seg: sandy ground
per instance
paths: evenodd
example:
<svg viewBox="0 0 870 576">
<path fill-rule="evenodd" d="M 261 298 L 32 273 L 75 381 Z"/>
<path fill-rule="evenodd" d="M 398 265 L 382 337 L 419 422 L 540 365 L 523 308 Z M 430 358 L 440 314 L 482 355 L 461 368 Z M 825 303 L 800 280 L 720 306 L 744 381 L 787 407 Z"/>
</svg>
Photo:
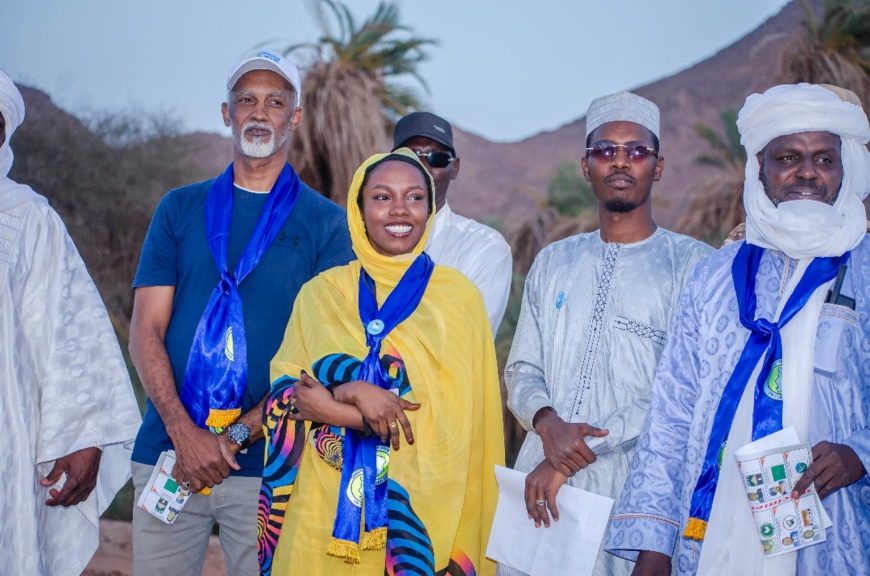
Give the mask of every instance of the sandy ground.
<svg viewBox="0 0 870 576">
<path fill-rule="evenodd" d="M 89 564 L 84 571 L 83 576 L 132 576 L 132 555 L 131 524 L 127 522 L 108 520 L 100 520 L 100 546 Z M 227 574 L 217 536 L 211 536 L 202 574 L 204 576 L 226 576 Z"/>
</svg>

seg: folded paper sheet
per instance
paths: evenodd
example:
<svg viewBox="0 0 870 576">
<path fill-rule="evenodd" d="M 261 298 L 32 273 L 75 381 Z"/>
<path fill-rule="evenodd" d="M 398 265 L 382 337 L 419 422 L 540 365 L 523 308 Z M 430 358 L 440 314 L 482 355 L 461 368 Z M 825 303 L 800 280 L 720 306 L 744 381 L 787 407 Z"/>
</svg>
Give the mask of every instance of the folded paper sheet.
<svg viewBox="0 0 870 576">
<path fill-rule="evenodd" d="M 569 573 L 573 576 L 591 576 L 615 500 L 564 485 L 560 490 L 557 497 L 560 521 L 550 523 L 550 527 L 535 528 L 534 523 L 528 518 L 524 498 L 524 489 L 526 474 L 497 466 L 496 475 L 499 488 L 499 497 L 486 555 L 494 560 L 513 567 L 533 576 L 543 576 Z"/>
</svg>

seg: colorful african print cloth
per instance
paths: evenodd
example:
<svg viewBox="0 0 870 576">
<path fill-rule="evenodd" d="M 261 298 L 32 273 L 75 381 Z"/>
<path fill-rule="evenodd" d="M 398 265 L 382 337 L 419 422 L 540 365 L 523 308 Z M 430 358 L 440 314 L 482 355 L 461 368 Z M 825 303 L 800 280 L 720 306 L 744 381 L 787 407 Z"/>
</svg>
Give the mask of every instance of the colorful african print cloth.
<svg viewBox="0 0 870 576">
<path fill-rule="evenodd" d="M 394 328 L 381 344 L 380 361 L 388 377 L 389 388 L 402 397 L 421 404 L 420 410 L 407 412 L 416 442 L 394 451 L 386 447 L 378 452 L 376 483 L 387 491 L 387 528 L 384 543 L 363 530 L 359 540 L 336 556 L 333 532 L 344 466 L 354 466 L 343 458 L 344 430 L 327 425 L 289 420 L 289 397 L 302 369 L 329 388 L 358 379 L 362 362 L 369 350 L 358 307 L 360 273 L 364 269 L 375 282 L 378 307 L 383 304 L 425 244 L 425 235 L 411 254 L 392 258 L 378 255 L 369 244 L 356 200 L 368 167 L 384 158 L 381 154 L 368 160 L 357 172 L 348 197 L 350 234 L 359 260 L 319 275 L 301 289 L 281 347 L 272 363 L 273 388 L 267 400 L 264 423 L 267 445 L 263 485 L 260 497 L 260 561 L 263 574 L 289 574 L 290 566 L 303 565 L 307 574 L 397 575 L 402 574 L 494 575 L 496 565 L 484 557 L 497 497 L 494 467 L 504 463 L 502 416 L 496 361 L 486 312 L 479 293 L 469 280 L 453 269 L 435 266 L 422 299 L 411 316 Z M 364 474 L 359 474 L 342 494 L 364 513 L 365 499 Z"/>
</svg>

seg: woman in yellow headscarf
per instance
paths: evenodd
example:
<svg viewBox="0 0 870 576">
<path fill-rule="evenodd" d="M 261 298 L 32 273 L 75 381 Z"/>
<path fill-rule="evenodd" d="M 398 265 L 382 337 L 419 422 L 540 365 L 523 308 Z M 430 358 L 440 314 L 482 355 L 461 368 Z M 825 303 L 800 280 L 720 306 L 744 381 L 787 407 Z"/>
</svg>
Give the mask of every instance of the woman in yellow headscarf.
<svg viewBox="0 0 870 576">
<path fill-rule="evenodd" d="M 372 156 L 357 170 L 348 195 L 348 223 L 357 261 L 325 272 L 307 283 L 298 294 L 283 343 L 271 365 L 273 385 L 263 414 L 267 448 L 260 508 L 260 561 L 262 573 L 280 575 L 303 571 L 310 576 L 344 574 L 381 576 L 406 574 L 466 576 L 495 573 L 495 564 L 484 556 L 497 497 L 494 467 L 504 463 L 501 403 L 493 341 L 484 305 L 476 286 L 454 269 L 434 265 L 423 250 L 434 213 L 434 186 L 428 172 L 411 151 L 402 149 L 390 154 Z"/>
</svg>

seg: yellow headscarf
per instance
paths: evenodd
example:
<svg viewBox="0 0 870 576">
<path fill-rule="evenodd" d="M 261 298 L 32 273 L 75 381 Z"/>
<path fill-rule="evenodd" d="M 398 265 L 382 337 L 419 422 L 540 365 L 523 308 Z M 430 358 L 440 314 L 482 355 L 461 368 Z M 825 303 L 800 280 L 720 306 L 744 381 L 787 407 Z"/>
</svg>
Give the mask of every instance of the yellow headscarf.
<svg viewBox="0 0 870 576">
<path fill-rule="evenodd" d="M 413 153 L 403 149 L 388 155 L 374 155 L 357 170 L 348 195 L 348 222 L 354 250 L 360 260 L 325 272 L 306 284 L 299 293 L 281 348 L 272 362 L 273 391 L 267 401 L 264 429 L 268 440 L 260 509 L 261 564 L 276 574 L 288 574 L 291 566 L 304 566 L 309 574 L 392 575 L 394 565 L 408 560 L 432 575 L 451 567 L 451 574 L 495 574 L 495 564 L 484 557 L 497 497 L 494 466 L 504 464 L 501 403 L 495 355 L 487 316 L 479 291 L 467 278 L 451 268 L 436 266 L 420 303 L 412 315 L 390 332 L 382 344 L 382 359 L 401 397 L 421 404 L 420 410 L 407 412 L 416 442 L 388 455 L 390 519 L 384 549 L 370 549 L 364 545 L 335 546 L 331 539 L 341 473 L 341 431 L 307 422 L 302 427 L 286 418 L 288 391 L 303 369 L 327 386 L 354 380 L 353 370 L 368 353 L 358 307 L 358 286 L 361 267 L 374 279 L 379 307 L 426 244 L 428 230 L 410 254 L 392 257 L 380 255 L 370 245 L 357 201 L 367 174 L 376 165 L 396 155 L 423 168 Z M 395 517 L 415 530 L 392 531 Z M 430 177 L 430 201 L 435 200 Z"/>
<path fill-rule="evenodd" d="M 424 251 L 435 214 L 434 180 L 415 154 L 407 148 L 401 148 L 391 153 L 374 155 L 361 165 L 355 173 L 348 196 L 348 224 L 354 252 L 367 272 L 380 283 L 394 287 L 415 258 Z M 412 251 L 407 254 L 395 256 L 386 256 L 379 253 L 372 247 L 367 235 L 363 216 L 360 210 L 359 199 L 368 176 L 377 166 L 392 160 L 406 162 L 413 165 L 421 170 L 426 179 L 429 193 L 430 213 L 424 234 Z"/>
</svg>

